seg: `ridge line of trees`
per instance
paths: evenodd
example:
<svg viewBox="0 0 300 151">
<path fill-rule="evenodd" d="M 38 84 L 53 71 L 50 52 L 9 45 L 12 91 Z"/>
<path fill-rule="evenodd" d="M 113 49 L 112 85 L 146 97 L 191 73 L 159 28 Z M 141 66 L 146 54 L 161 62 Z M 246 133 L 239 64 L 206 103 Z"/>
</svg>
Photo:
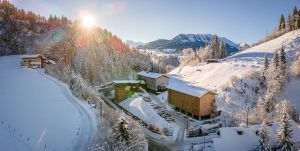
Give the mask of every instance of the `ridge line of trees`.
<svg viewBox="0 0 300 151">
<path fill-rule="evenodd" d="M 180 60 L 180 66 L 195 64 L 205 62 L 208 60 L 206 59 L 222 59 L 226 57 L 226 51 L 227 49 L 224 41 L 219 39 L 217 35 L 214 35 L 212 38 L 211 43 L 206 45 L 204 48 L 201 48 L 194 50 L 190 48 L 182 50 L 183 56 Z"/>
<path fill-rule="evenodd" d="M 280 19 L 279 17 L 279 22 L 278 27 L 275 28 L 272 33 L 268 34 L 264 39 L 257 42 L 252 45 L 253 46 L 259 45 L 260 44 L 271 40 L 281 36 L 286 33 L 292 31 L 294 31 L 300 29 L 300 9 L 299 9 L 295 6 L 293 10 L 287 16 L 287 20 L 284 15 L 285 14 L 281 14 Z"/>
</svg>

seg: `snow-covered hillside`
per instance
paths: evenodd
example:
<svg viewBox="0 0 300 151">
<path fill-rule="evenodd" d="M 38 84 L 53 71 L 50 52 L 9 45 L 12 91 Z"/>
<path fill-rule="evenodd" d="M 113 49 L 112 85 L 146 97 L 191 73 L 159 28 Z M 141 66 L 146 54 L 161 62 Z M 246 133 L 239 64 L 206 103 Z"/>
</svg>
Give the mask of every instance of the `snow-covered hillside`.
<svg viewBox="0 0 300 151">
<path fill-rule="evenodd" d="M 283 46 L 287 54 L 287 57 L 290 63 L 294 60 L 297 52 L 297 48 L 300 43 L 300 30 L 296 31 L 290 32 L 282 36 L 267 42 L 245 50 L 234 55 L 224 59 L 217 63 L 203 64 L 199 64 L 199 65 L 179 67 L 171 71 L 169 74 L 174 78 L 186 81 L 191 83 L 197 86 L 199 86 L 215 91 L 219 94 L 217 103 L 218 108 L 224 111 L 232 112 L 234 109 L 238 112 L 245 109 L 245 98 L 240 97 L 241 93 L 246 93 L 240 88 L 246 87 L 251 88 L 253 92 L 257 89 L 256 85 L 258 81 L 254 81 L 251 79 L 245 79 L 241 81 L 234 86 L 232 82 L 238 79 L 242 79 L 249 75 L 262 70 L 264 58 L 266 54 L 271 58 L 275 50 L 279 50 Z M 293 93 L 288 87 L 296 87 L 290 84 L 287 87 L 286 93 Z M 231 87 L 235 92 L 232 92 L 232 90 L 228 90 L 228 92 L 225 92 L 227 87 Z M 252 93 L 250 96 L 253 97 Z M 288 96 L 293 96 L 289 94 Z"/>
<path fill-rule="evenodd" d="M 40 151 L 45 150 L 66 151 L 81 150 L 87 145 L 88 141 L 92 138 L 96 128 L 96 122 L 94 112 L 87 104 L 80 102 L 75 98 L 72 95 L 67 86 L 43 74 L 42 70 L 37 70 L 22 68 L 19 66 L 20 56 L 8 56 L 6 57 L 0 57 L 0 103 L 0 150 L 11 151 Z"/>
<path fill-rule="evenodd" d="M 283 45 L 287 54 L 287 56 L 290 60 L 295 59 L 296 53 L 295 49 L 300 43 L 300 30 L 296 31 L 290 32 L 280 37 L 270 41 L 254 47 L 245 50 L 230 57 L 226 58 L 222 61 L 218 63 L 203 64 L 195 66 L 189 66 L 179 67 L 171 71 L 169 74 L 175 77 L 195 84 L 204 87 L 211 89 L 216 90 L 220 88 L 225 84 L 230 81 L 231 77 L 236 76 L 240 77 L 247 73 L 247 71 L 256 70 L 260 70 L 262 66 L 264 56 L 267 54 L 268 56 L 272 56 L 272 54 L 275 50 L 279 50 Z"/>
</svg>

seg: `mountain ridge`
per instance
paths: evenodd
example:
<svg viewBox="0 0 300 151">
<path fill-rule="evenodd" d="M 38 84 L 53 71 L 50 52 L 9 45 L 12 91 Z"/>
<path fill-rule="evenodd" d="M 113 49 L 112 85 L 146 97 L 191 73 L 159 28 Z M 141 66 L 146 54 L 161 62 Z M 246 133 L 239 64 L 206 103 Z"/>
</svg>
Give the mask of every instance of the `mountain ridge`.
<svg viewBox="0 0 300 151">
<path fill-rule="evenodd" d="M 213 35 L 211 34 L 180 34 L 176 36 L 169 40 L 167 39 L 158 39 L 154 41 L 149 42 L 144 45 L 141 45 L 136 48 L 143 49 L 159 49 L 157 50 L 164 49 L 171 49 L 182 50 L 188 48 L 196 49 L 204 47 L 211 42 Z M 228 39 L 224 37 L 219 37 L 218 35 L 219 41 L 223 40 L 225 44 L 227 49 L 227 53 L 230 54 L 236 52 L 240 49 L 239 45 Z"/>
</svg>

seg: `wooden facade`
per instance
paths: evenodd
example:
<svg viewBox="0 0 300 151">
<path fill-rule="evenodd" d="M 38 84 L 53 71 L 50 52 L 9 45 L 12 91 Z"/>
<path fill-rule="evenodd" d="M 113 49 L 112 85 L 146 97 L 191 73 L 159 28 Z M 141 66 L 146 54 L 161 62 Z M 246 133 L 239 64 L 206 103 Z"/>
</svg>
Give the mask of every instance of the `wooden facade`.
<svg viewBox="0 0 300 151">
<path fill-rule="evenodd" d="M 168 91 L 168 102 L 176 107 L 175 108 L 175 109 L 196 119 L 206 119 L 211 118 L 211 114 L 212 115 L 216 112 L 215 99 L 215 93 L 208 91 L 202 95 L 200 96 L 194 96 L 180 92 L 170 89 Z"/>
<path fill-rule="evenodd" d="M 113 81 L 113 82 L 115 86 L 115 96 L 114 101 L 117 103 L 119 103 L 124 100 L 130 97 L 135 93 L 140 91 L 139 87 L 143 85 L 144 82 L 143 81 L 131 80 L 122 80 L 120 81 Z"/>
<path fill-rule="evenodd" d="M 170 78 L 163 74 L 148 72 L 143 71 L 138 74 L 138 80 L 144 80 L 146 84 L 146 88 L 153 91 L 158 92 L 156 91 L 161 91 L 166 90 L 167 84 L 168 86 L 169 79 Z"/>
<path fill-rule="evenodd" d="M 34 54 L 36 55 L 26 55 L 22 56 L 20 64 L 22 65 L 20 66 L 31 68 L 44 68 L 47 61 L 47 59 L 39 54 Z"/>
</svg>

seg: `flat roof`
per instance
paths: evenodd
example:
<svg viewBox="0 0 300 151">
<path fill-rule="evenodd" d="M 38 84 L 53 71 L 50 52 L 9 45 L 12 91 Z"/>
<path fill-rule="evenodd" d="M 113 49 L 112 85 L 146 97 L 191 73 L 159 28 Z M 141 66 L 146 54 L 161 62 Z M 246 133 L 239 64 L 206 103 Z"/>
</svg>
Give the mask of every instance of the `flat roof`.
<svg viewBox="0 0 300 151">
<path fill-rule="evenodd" d="M 138 75 L 151 78 L 156 79 L 160 77 L 160 76 L 164 76 L 169 77 L 164 74 L 157 73 L 144 71 L 142 71 L 138 73 Z"/>
<path fill-rule="evenodd" d="M 144 81 L 140 80 L 114 80 L 111 82 L 118 84 L 129 84 L 127 83 L 134 84 L 144 84 Z"/>
<path fill-rule="evenodd" d="M 21 57 L 22 59 L 27 58 L 36 58 L 40 56 L 43 58 L 46 58 L 44 57 L 40 54 L 33 54 L 31 55 L 22 55 Z"/>
<path fill-rule="evenodd" d="M 183 82 L 176 82 L 172 81 L 172 83 L 171 81 L 167 87 L 169 89 L 186 94 L 197 97 L 201 96 L 209 92 L 214 93 L 215 95 L 215 93 L 207 89 L 197 86 L 187 83 Z"/>
</svg>

